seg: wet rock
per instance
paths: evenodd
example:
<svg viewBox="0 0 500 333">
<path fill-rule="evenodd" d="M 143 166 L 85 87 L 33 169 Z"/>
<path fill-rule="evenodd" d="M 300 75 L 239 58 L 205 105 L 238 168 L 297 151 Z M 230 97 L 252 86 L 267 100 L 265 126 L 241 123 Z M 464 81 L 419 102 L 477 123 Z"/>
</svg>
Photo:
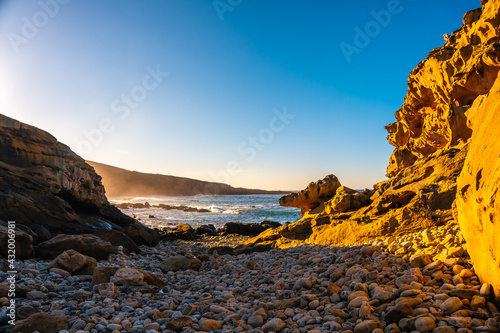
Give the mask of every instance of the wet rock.
<svg viewBox="0 0 500 333">
<path fill-rule="evenodd" d="M 184 256 L 174 256 L 166 259 L 161 263 L 159 267 L 163 272 L 176 271 L 181 271 L 190 269 L 198 271 L 202 265 L 202 263 L 199 259 L 193 258 L 188 258 Z"/>
<path fill-rule="evenodd" d="M 383 327 L 380 321 L 376 320 L 365 320 L 355 326 L 354 331 L 354 333 L 370 333 L 377 328 L 382 329 Z"/>
<path fill-rule="evenodd" d="M 57 268 L 62 269 L 73 275 L 92 275 L 97 266 L 97 261 L 96 259 L 82 254 L 72 249 L 65 251 L 55 258 L 48 267 L 49 271 L 52 268 Z"/>
<path fill-rule="evenodd" d="M 265 221 L 261 223 L 252 223 L 230 222 L 226 223 L 219 231 L 224 235 L 229 235 L 234 234 L 246 236 L 252 236 L 257 235 L 264 231 L 268 229 L 278 227 L 282 225 L 276 222 Z"/>
<path fill-rule="evenodd" d="M 39 312 L 41 313 L 36 313 L 21 321 L 17 321 L 15 325 L 8 327 L 6 333 L 31 333 L 37 331 L 47 333 L 56 333 L 67 328 L 68 320 L 66 316 L 60 313 L 53 313 Z"/>
<path fill-rule="evenodd" d="M 137 286 L 142 285 L 144 279 L 144 275 L 141 271 L 131 268 L 126 267 L 122 268 L 119 268 L 111 278 L 111 282 L 118 286 L 118 285 Z"/>
<path fill-rule="evenodd" d="M 128 236 L 135 244 L 139 246 L 144 245 L 150 246 L 152 247 L 157 245 L 160 239 L 160 235 L 158 231 L 154 230 L 142 225 L 138 221 L 125 227 L 119 230 L 121 232 Z"/>
<path fill-rule="evenodd" d="M 285 324 L 282 319 L 276 318 L 269 320 L 262 328 L 263 331 L 266 332 L 278 332 L 282 330 L 285 326 Z"/>
<path fill-rule="evenodd" d="M 183 330 L 183 328 L 189 328 L 193 326 L 193 322 L 191 318 L 187 316 L 179 316 L 168 319 L 165 324 L 166 328 L 174 331 L 179 332 Z"/>
<path fill-rule="evenodd" d="M 72 249 L 80 253 L 94 258 L 98 260 L 106 260 L 114 250 L 113 246 L 110 242 L 105 241 L 94 235 L 89 234 L 75 235 L 70 235 L 60 234 L 47 241 L 39 244 L 35 248 L 36 255 L 42 258 L 56 258 L 57 256 L 65 251 Z"/>
<path fill-rule="evenodd" d="M 299 290 L 303 288 L 305 289 L 309 289 L 312 287 L 312 283 L 310 279 L 308 278 L 299 278 L 294 284 L 293 289 L 295 290 Z"/>
<path fill-rule="evenodd" d="M 203 331 L 210 331 L 217 330 L 221 329 L 222 325 L 219 321 L 211 319 L 202 318 L 199 323 L 199 329 Z"/>
<path fill-rule="evenodd" d="M 215 236 L 218 234 L 216 229 L 214 225 L 213 224 L 210 224 L 206 225 L 202 225 L 198 227 L 195 229 L 195 233 L 198 235 L 206 235 Z"/>
<path fill-rule="evenodd" d="M 430 264 L 432 261 L 429 255 L 425 254 L 418 254 L 410 257 L 410 262 L 412 266 L 412 267 L 416 267 L 421 268 L 426 266 Z"/>
<path fill-rule="evenodd" d="M 110 283 L 102 283 L 98 285 L 97 284 L 98 292 L 101 296 L 107 297 L 111 297 L 114 295 L 115 291 L 115 286 L 113 283 L 109 282 Z"/>
<path fill-rule="evenodd" d="M 176 239 L 189 240 L 193 240 L 197 238 L 197 234 L 193 228 L 188 224 L 181 224 L 170 229 L 166 230 L 162 238 L 167 239 Z"/>
<path fill-rule="evenodd" d="M 141 251 L 137 245 L 132 239 L 122 232 L 115 230 L 102 229 L 97 232 L 97 236 L 102 239 L 109 242 L 114 246 L 123 246 L 127 253 L 131 252 L 140 253 Z"/>
<path fill-rule="evenodd" d="M 414 325 L 415 325 L 415 329 L 420 332 L 429 332 L 433 330 L 436 326 L 435 322 L 432 318 L 428 317 L 421 317 L 416 319 Z"/>
<path fill-rule="evenodd" d="M 444 312 L 449 315 L 460 309 L 463 305 L 462 301 L 457 297 L 451 297 L 445 301 L 440 305 L 440 309 Z"/>
<path fill-rule="evenodd" d="M 111 276 L 113 276 L 117 270 L 118 269 L 117 267 L 107 266 L 98 266 L 94 271 L 91 283 L 91 287 L 98 284 L 110 282 Z"/>
</svg>

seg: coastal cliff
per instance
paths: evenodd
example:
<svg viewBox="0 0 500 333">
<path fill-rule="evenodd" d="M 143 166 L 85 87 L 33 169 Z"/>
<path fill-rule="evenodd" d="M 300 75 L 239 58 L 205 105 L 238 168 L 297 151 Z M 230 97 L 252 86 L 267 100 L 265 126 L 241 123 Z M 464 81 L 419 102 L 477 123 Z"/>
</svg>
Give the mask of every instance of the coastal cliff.
<svg viewBox="0 0 500 333">
<path fill-rule="evenodd" d="M 396 122 L 385 127 L 389 131 L 388 142 L 396 148 L 392 154 L 387 172 L 388 177 L 397 176 L 400 171 L 422 159 L 435 156 L 440 153 L 454 148 L 465 150 L 464 143 L 470 138 L 472 131 L 467 125 L 467 118 L 465 114 L 477 97 L 489 92 L 497 76 L 500 66 L 500 57 L 499 30 L 500 22 L 498 1 L 483 1 L 483 7 L 467 12 L 463 18 L 463 26 L 451 34 L 443 46 L 432 51 L 410 74 L 408 81 L 408 91 L 401 109 L 396 112 Z"/>
<path fill-rule="evenodd" d="M 90 165 L 51 135 L 44 131 L 0 114 L 0 220 L 11 220 L 36 230 L 42 226 L 52 233 L 80 233 L 102 228 L 115 228 L 122 227 L 134 222 L 133 219 L 123 214 L 108 202 L 100 177 Z"/>
<path fill-rule="evenodd" d="M 184 196 L 200 194 L 224 195 L 263 194 L 283 194 L 283 191 L 268 191 L 255 189 L 235 188 L 227 184 L 203 181 L 188 178 L 157 174 L 150 174 L 127 170 L 96 162 L 88 161 L 86 162 L 93 167 L 102 178 L 102 182 L 106 189 L 106 193 L 109 197 L 124 196 L 143 196 L 156 195 L 179 196 Z"/>
<path fill-rule="evenodd" d="M 476 99 L 467 114 L 473 132 L 468 153 L 463 170 L 458 180 L 458 193 L 456 203 L 456 217 L 468 245 L 468 251 L 474 262 L 477 275 L 483 280 L 491 284 L 497 297 L 497 301 L 500 301 L 500 245 L 500 195 L 499 191 L 500 185 L 500 142 L 498 138 L 498 130 L 500 126 L 500 78 L 497 78 L 493 87 L 489 93 Z"/>
<path fill-rule="evenodd" d="M 306 190 L 286 196 L 280 200 L 282 204 L 293 200 L 292 205 L 302 209 L 303 217 L 297 222 L 263 233 L 247 242 L 270 243 L 277 247 L 287 247 L 306 243 L 326 245 L 343 245 L 358 244 L 378 238 L 405 234 L 444 224 L 454 220 L 452 206 L 457 194 L 457 178 L 462 171 L 473 131 L 468 124 L 468 111 L 476 99 L 490 92 L 500 69 L 500 14 L 500 1 L 482 1 L 483 7 L 468 12 L 464 15 L 462 27 L 451 34 L 442 47 L 434 49 L 410 74 L 408 81 L 408 90 L 402 108 L 396 112 L 396 122 L 387 126 L 389 143 L 395 146 L 387 171 L 388 180 L 375 184 L 372 190 L 366 190 L 362 193 L 337 185 L 335 190 L 331 192 L 331 184 L 324 190 L 309 186 Z M 318 182 L 319 186 L 326 184 L 324 180 Z"/>
</svg>

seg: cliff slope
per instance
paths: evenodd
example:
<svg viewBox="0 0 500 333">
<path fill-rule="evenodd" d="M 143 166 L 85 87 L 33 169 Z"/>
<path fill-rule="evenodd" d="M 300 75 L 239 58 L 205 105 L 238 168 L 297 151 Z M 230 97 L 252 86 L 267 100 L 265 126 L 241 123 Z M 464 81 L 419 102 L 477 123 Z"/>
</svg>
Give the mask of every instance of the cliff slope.
<svg viewBox="0 0 500 333">
<path fill-rule="evenodd" d="M 467 126 L 467 113 L 476 98 L 490 91 L 500 69 L 500 15 L 500 0 L 482 1 L 483 7 L 468 12 L 464 15 L 462 27 L 451 34 L 443 46 L 432 51 L 410 74 L 408 81 L 408 90 L 402 108 L 396 112 L 396 122 L 387 126 L 389 143 L 395 146 L 387 172 L 389 179 L 374 185 L 373 191 L 357 192 L 341 187 L 335 191 L 316 189 L 314 194 L 309 189 L 290 195 L 294 206 L 303 209 L 303 218 L 295 223 L 265 232 L 248 242 L 271 243 L 275 246 L 284 247 L 307 243 L 327 245 L 344 245 L 361 243 L 378 237 L 404 234 L 443 224 L 453 219 L 452 207 L 457 191 L 457 179 L 463 167 L 472 130 Z M 320 197 L 316 193 L 329 193 Z"/>
<path fill-rule="evenodd" d="M 123 227 L 135 221 L 108 203 L 100 177 L 90 165 L 47 132 L 23 123 L 0 114 L 0 220 L 12 220 L 36 229 L 36 225 L 41 225 L 56 233 L 79 233 L 98 228 Z"/>
<path fill-rule="evenodd" d="M 86 162 L 93 167 L 102 178 L 102 182 L 106 188 L 106 192 L 109 197 L 124 196 L 137 196 L 160 195 L 176 196 L 185 195 L 208 194 L 231 195 L 254 194 L 283 194 L 283 191 L 270 191 L 232 187 L 226 184 L 196 180 L 194 179 L 157 174 L 150 174 L 127 170 L 91 161 Z"/>
</svg>

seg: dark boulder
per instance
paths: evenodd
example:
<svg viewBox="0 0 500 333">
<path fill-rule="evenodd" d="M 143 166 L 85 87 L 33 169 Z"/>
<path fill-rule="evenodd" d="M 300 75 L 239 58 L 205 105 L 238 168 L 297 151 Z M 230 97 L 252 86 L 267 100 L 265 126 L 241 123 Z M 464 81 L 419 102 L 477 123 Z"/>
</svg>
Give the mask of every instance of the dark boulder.
<svg viewBox="0 0 500 333">
<path fill-rule="evenodd" d="M 182 224 L 173 228 L 166 230 L 163 236 L 164 239 L 176 239 L 189 240 L 193 240 L 197 238 L 197 236 L 194 229 L 188 224 Z"/>
<path fill-rule="evenodd" d="M 94 258 L 98 260 L 106 260 L 110 254 L 114 252 L 114 248 L 111 243 L 91 234 L 73 235 L 59 234 L 51 239 L 39 244 L 35 248 L 35 255 L 43 259 L 52 258 L 56 258 L 57 256 L 65 251 L 72 249 L 80 253 Z"/>
<path fill-rule="evenodd" d="M 119 230 L 121 232 L 128 236 L 131 239 L 139 246 L 143 245 L 152 246 L 156 246 L 160 239 L 160 235 L 158 231 L 144 226 L 138 222 L 127 226 Z"/>
<path fill-rule="evenodd" d="M 120 245 L 124 247 L 125 252 L 134 252 L 138 254 L 142 251 L 140 249 L 137 245 L 132 239 L 122 232 L 115 230 L 110 230 L 102 229 L 97 231 L 96 235 L 100 238 L 111 243 L 114 246 L 120 246 Z"/>
</svg>

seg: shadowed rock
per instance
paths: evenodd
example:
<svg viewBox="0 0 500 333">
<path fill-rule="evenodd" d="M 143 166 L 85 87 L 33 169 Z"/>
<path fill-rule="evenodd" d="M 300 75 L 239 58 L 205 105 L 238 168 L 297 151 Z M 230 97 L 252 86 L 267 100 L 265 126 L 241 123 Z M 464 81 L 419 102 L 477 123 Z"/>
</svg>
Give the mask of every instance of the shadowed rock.
<svg viewBox="0 0 500 333">
<path fill-rule="evenodd" d="M 44 258 L 54 258 L 63 252 L 72 249 L 81 253 L 99 260 L 106 260 L 110 254 L 114 252 L 114 248 L 112 244 L 103 240 L 96 236 L 91 234 L 73 235 L 60 234 L 45 242 L 38 244 L 35 248 L 35 255 Z"/>
<path fill-rule="evenodd" d="M 42 225 L 52 233 L 80 233 L 89 232 L 94 228 L 122 227 L 131 223 L 133 219 L 123 214 L 117 209 L 109 204 L 100 177 L 85 161 L 48 133 L 35 127 L 25 124 L 0 114 L 0 220 L 12 220 L 29 227 L 35 224 Z"/>
</svg>

